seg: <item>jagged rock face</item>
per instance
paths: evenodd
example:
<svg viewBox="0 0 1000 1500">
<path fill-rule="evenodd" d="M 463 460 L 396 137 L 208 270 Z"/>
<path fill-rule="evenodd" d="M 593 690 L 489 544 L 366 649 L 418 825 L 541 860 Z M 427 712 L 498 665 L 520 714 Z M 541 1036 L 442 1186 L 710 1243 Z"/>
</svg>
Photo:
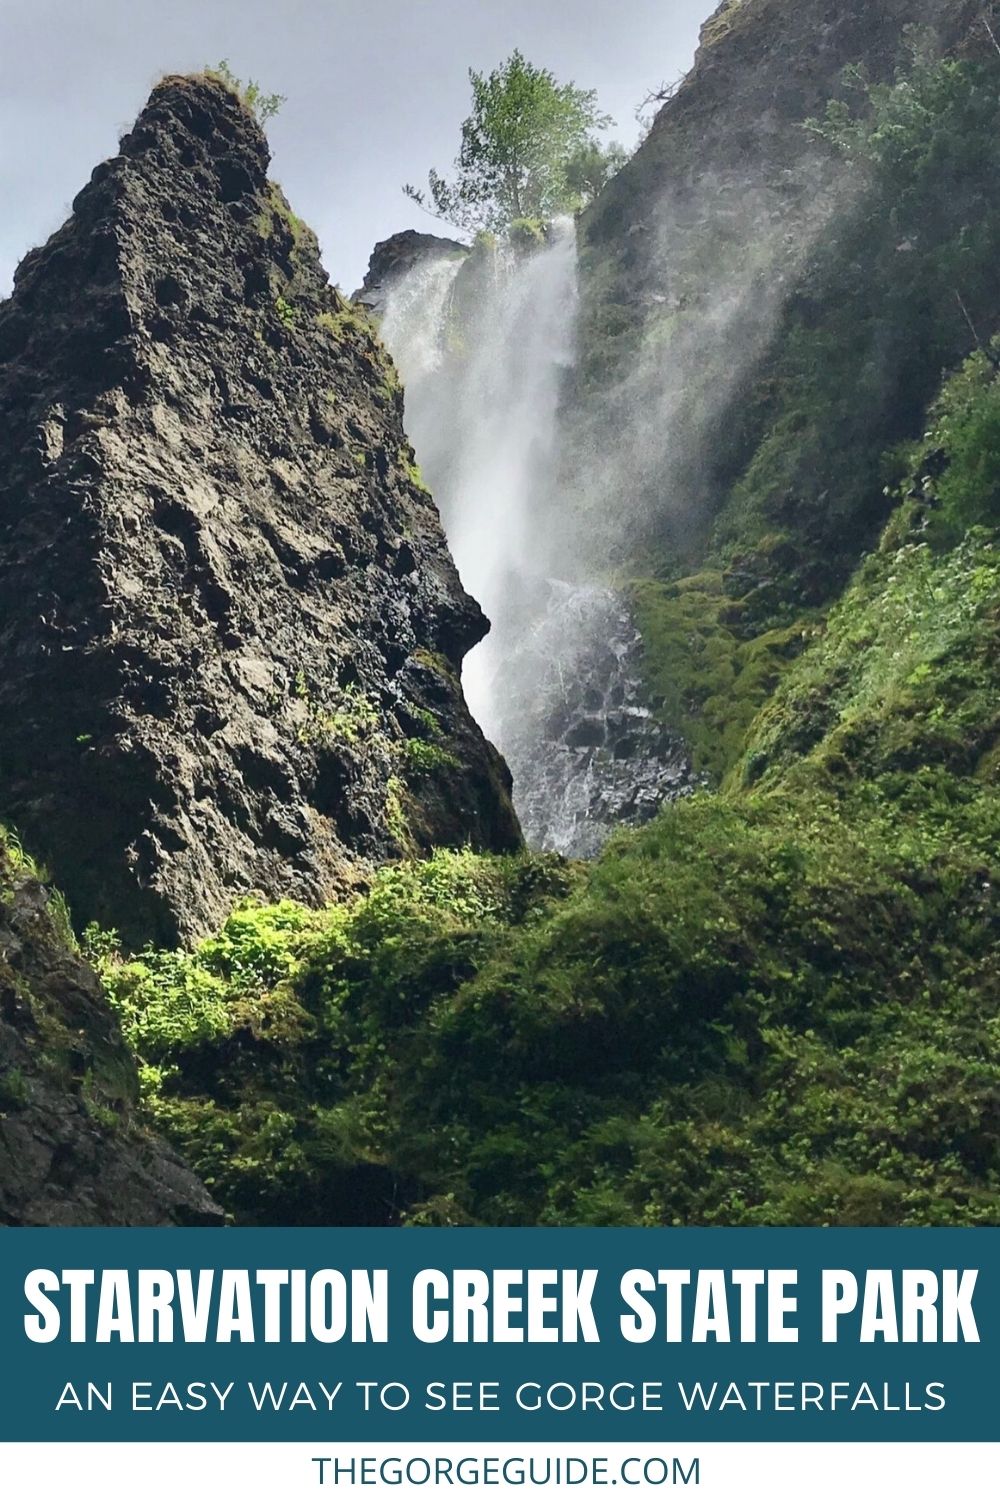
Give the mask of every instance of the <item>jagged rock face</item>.
<svg viewBox="0 0 1000 1500">
<path fill-rule="evenodd" d="M 585 218 L 588 236 L 615 236 L 635 223 L 617 218 L 637 207 L 637 200 L 670 187 L 697 188 L 707 175 L 719 174 L 732 188 L 767 180 L 793 194 L 797 185 L 782 174 L 797 173 L 810 144 L 801 122 L 824 113 L 828 100 L 845 92 L 843 70 L 861 61 L 871 79 L 889 78 L 903 59 L 902 42 L 908 26 L 923 29 L 945 49 L 962 37 L 980 7 L 977 0 L 859 0 L 831 5 L 827 0 L 725 0 L 704 25 L 694 67 L 659 111 L 643 146 L 600 196 Z"/>
<path fill-rule="evenodd" d="M 423 261 L 468 255 L 468 247 L 455 240 L 407 229 L 376 244 L 370 259 L 363 285 L 355 295 L 355 299 L 360 301 L 377 313 L 383 313 L 388 289 Z"/>
<path fill-rule="evenodd" d="M 137 1073 L 95 975 L 74 950 L 64 921 L 40 881 L 13 864 L 0 839 L 0 1225 L 87 1226 L 214 1225 L 222 1222 L 222 1212 L 171 1150 L 135 1125 L 131 1117 L 138 1095 Z"/>
<path fill-rule="evenodd" d="M 733 492 L 761 440 L 760 423 L 773 393 L 772 359 L 790 347 L 791 318 L 818 319 L 824 255 L 866 210 L 866 177 L 807 128 L 836 98 L 855 111 L 861 98 L 846 69 L 859 64 L 872 83 L 887 82 L 913 61 L 913 45 L 930 56 L 960 46 L 979 7 L 974 0 L 800 0 L 726 0 L 706 22 L 695 65 L 659 110 L 645 141 L 579 220 L 581 318 L 576 390 L 567 407 L 565 491 L 599 497 L 584 506 L 594 567 L 610 558 L 626 572 L 684 569 L 694 575 L 725 524 L 744 538 L 740 496 Z M 829 478 L 815 463 L 810 472 L 775 481 L 787 515 L 772 515 L 764 533 L 783 534 L 788 513 L 811 518 L 807 545 L 790 565 L 784 602 L 793 609 L 822 607 L 878 535 L 879 509 L 859 529 L 839 514 Z M 871 320 L 870 366 L 876 395 L 865 417 L 873 430 L 882 423 L 885 450 L 909 435 L 888 426 L 901 366 Z M 752 562 L 763 590 L 776 581 L 767 562 Z"/>
<path fill-rule="evenodd" d="M 462 656 L 489 628 L 478 606 L 463 592 L 403 431 L 397 378 L 364 316 L 328 285 L 314 238 L 267 179 L 268 151 L 262 132 L 234 94 L 211 78 L 173 78 L 159 85 L 116 158 L 97 168 L 63 229 L 22 263 L 0 323 L 0 812 L 49 865 L 79 921 L 97 919 L 133 942 L 195 937 L 221 920 L 244 891 L 318 901 L 340 892 L 371 862 L 443 843 L 506 850 L 520 841 L 505 767 L 466 712 L 458 677 Z M 430 755 L 408 753 L 417 740 L 434 746 Z"/>
<path fill-rule="evenodd" d="M 625 321 L 635 332 L 648 320 L 687 310 L 693 301 L 735 278 L 735 268 L 750 259 L 773 281 L 796 276 L 803 247 L 843 205 L 838 182 L 804 122 L 823 116 L 830 99 L 853 97 L 844 69 L 860 63 L 871 81 L 888 80 L 906 59 L 906 35 L 911 26 L 943 51 L 962 39 L 979 7 L 976 0 L 868 0 L 832 5 L 825 0 L 725 0 L 703 26 L 694 66 L 661 106 L 644 143 L 581 218 L 585 323 L 599 328 Z M 629 343 L 622 353 L 629 362 L 634 352 Z"/>
</svg>

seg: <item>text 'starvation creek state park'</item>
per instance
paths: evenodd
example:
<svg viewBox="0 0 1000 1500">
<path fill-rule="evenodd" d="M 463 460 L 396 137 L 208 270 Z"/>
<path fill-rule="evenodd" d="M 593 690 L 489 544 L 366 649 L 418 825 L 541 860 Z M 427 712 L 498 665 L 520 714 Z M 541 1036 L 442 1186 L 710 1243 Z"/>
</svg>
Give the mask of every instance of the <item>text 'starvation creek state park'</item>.
<svg viewBox="0 0 1000 1500">
<path fill-rule="evenodd" d="M 399 193 L 399 231 L 375 245 L 364 284 L 348 296 L 335 261 L 272 176 L 267 128 L 288 102 L 222 64 L 161 77 L 113 154 L 82 183 L 63 226 L 22 259 L 0 314 L 0 1218 L 2 1226 L 979 1226 L 1000 1222 L 1000 14 L 982 0 L 725 0 L 707 20 L 688 75 L 647 98 L 639 143 L 619 146 L 598 93 L 519 49 L 471 76 L 455 156 Z M 973 1292 L 936 1265 L 918 1288 L 841 1286 L 844 1326 L 971 1338 Z M 160 1320 L 203 1316 L 193 1285 L 145 1288 L 153 1303 L 63 1282 L 58 1265 L 34 1286 L 38 1336 L 65 1337 L 62 1318 Z M 749 1301 L 689 1289 L 694 1319 L 781 1318 L 756 1283 Z M 624 1311 L 664 1343 L 664 1286 L 656 1282 Z M 451 1289 L 427 1313 L 453 1335 Z"/>
<path fill-rule="evenodd" d="M 33 1343 L 192 1343 L 390 1343 L 390 1275 L 386 1269 L 304 1271 L 295 1268 L 139 1270 L 77 1268 L 60 1271 L 37 1267 L 24 1278 L 24 1335 Z M 598 1344 L 602 1336 L 593 1303 L 599 1280 L 597 1268 L 420 1270 L 411 1279 L 409 1307 L 411 1332 L 421 1344 Z M 614 1324 L 625 1343 L 796 1343 L 799 1339 L 798 1270 L 693 1268 L 628 1268 L 617 1281 L 621 1311 Z M 826 1268 L 819 1273 L 821 1342 L 828 1344 L 853 1339 L 861 1343 L 978 1343 L 981 1339 L 973 1302 L 979 1269 L 868 1270 L 860 1277 L 849 1270 Z"/>
</svg>

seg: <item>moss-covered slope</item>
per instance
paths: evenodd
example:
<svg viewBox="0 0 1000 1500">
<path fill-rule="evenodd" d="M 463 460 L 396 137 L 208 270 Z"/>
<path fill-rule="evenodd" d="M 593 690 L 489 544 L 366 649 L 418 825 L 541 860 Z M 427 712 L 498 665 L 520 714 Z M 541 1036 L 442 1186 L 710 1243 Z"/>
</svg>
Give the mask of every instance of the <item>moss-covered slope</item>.
<svg viewBox="0 0 1000 1500">
<path fill-rule="evenodd" d="M 902 469 L 899 447 L 917 439 L 941 378 L 1000 323 L 995 260 L 1000 231 L 995 189 L 1000 163 L 1000 60 L 976 6 L 931 4 L 825 7 L 746 2 L 723 8 L 707 29 L 697 66 L 660 115 L 645 146 L 589 213 L 582 228 L 583 366 L 575 420 L 587 459 L 603 442 L 621 456 L 599 487 L 616 486 L 620 566 L 634 576 L 652 701 L 668 723 L 687 734 L 699 768 L 717 777 L 732 766 L 754 713 L 885 525 Z"/>
</svg>

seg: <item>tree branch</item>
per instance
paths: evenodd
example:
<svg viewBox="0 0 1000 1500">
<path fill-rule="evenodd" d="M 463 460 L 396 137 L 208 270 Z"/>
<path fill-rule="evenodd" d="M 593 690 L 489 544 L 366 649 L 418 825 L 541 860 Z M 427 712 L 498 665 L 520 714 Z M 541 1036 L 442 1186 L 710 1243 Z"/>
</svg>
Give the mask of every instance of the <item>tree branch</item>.
<svg viewBox="0 0 1000 1500">
<path fill-rule="evenodd" d="M 1000 355 L 983 343 L 969 311 L 960 293 L 956 287 L 954 294 L 966 322 L 971 332 L 978 350 L 985 356 L 993 367 L 995 371 L 1000 372 Z"/>
<path fill-rule="evenodd" d="M 987 17 L 984 14 L 981 18 L 984 27 L 994 47 L 1000 56 L 1000 44 Z"/>
</svg>

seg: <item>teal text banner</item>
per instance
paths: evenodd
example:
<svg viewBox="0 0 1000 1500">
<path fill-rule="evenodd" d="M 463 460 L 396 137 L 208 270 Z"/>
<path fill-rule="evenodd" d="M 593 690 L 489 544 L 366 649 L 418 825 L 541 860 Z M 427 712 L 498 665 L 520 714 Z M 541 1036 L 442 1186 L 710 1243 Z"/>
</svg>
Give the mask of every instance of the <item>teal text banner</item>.
<svg viewBox="0 0 1000 1500">
<path fill-rule="evenodd" d="M 0 1439 L 7 1441 L 313 1441 L 320 1443 L 851 1441 L 992 1441 L 996 1435 L 1000 1230 L 426 1230 L 249 1230 L 12 1230 L 0 1236 Z"/>
</svg>

